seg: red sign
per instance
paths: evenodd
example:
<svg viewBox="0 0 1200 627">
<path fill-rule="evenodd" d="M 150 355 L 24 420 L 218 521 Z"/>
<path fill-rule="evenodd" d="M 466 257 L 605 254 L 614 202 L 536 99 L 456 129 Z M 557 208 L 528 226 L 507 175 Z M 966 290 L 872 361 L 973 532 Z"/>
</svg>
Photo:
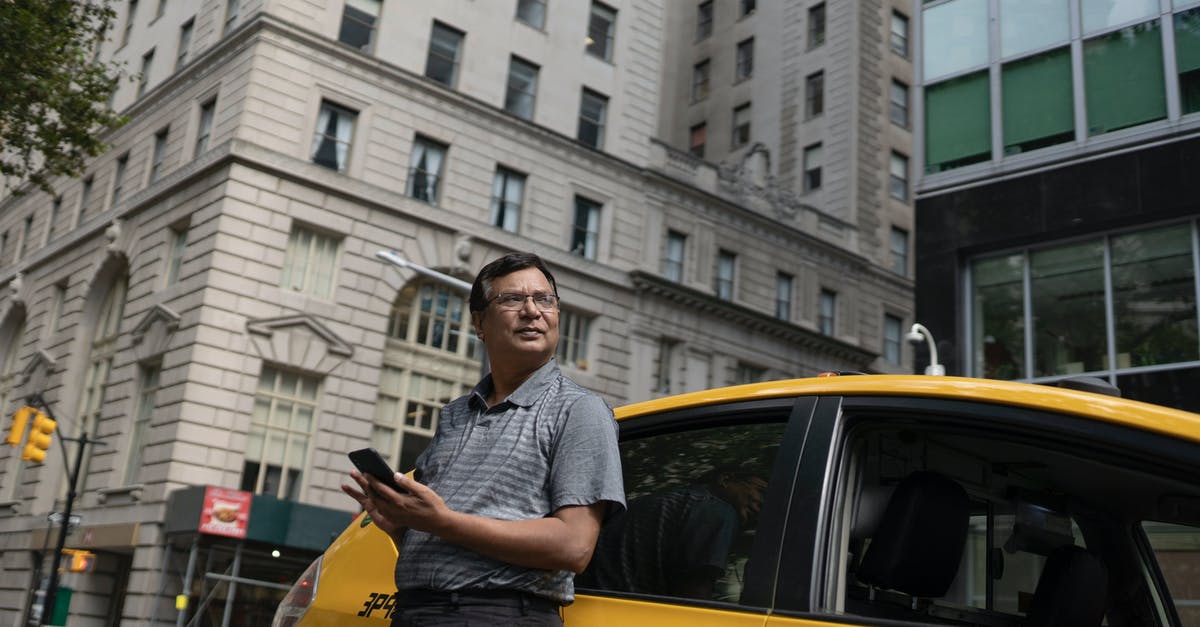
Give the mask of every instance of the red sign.
<svg viewBox="0 0 1200 627">
<path fill-rule="evenodd" d="M 237 538 L 246 538 L 252 498 L 252 493 L 209 486 L 205 492 L 199 527 L 201 533 Z"/>
</svg>

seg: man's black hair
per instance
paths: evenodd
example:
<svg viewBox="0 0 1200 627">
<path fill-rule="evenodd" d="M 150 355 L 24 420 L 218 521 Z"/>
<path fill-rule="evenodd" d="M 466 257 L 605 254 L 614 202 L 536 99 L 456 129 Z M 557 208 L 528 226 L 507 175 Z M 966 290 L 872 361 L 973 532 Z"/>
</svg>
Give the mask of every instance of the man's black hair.
<svg viewBox="0 0 1200 627">
<path fill-rule="evenodd" d="M 552 274 L 540 257 L 533 253 L 525 252 L 516 252 L 507 254 L 485 265 L 476 276 L 472 285 L 469 300 L 469 307 L 471 312 L 480 312 L 486 308 L 491 289 L 491 285 L 494 279 L 528 268 L 536 268 L 544 275 L 552 287 L 553 293 L 557 296 L 557 287 L 556 282 Z"/>
</svg>

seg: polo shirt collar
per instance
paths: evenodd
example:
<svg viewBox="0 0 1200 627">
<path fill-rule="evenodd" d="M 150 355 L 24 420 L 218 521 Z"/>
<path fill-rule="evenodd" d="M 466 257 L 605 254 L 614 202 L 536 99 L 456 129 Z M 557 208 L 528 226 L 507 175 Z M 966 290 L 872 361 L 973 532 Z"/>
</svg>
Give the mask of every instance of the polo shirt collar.
<svg viewBox="0 0 1200 627">
<path fill-rule="evenodd" d="M 499 404 L 507 403 L 520 407 L 530 407 L 542 396 L 544 392 L 559 375 L 560 371 L 555 358 L 551 359 L 537 370 L 511 394 Z M 492 376 L 489 372 L 473 389 L 471 395 L 471 403 L 487 407 L 487 398 L 493 388 Z"/>
</svg>

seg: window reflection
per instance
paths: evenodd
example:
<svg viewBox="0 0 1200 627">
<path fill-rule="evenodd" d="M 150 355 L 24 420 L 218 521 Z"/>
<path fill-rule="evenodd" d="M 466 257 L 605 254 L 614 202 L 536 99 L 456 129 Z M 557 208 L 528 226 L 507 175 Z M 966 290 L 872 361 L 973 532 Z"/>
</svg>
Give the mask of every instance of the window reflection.
<svg viewBox="0 0 1200 627">
<path fill-rule="evenodd" d="M 1070 23 L 1067 0 L 1000 0 L 999 10 L 1001 26 L 1000 33 L 1002 56 L 1006 57 L 1067 41 L 1070 34 Z"/>
<path fill-rule="evenodd" d="M 1030 255 L 1031 293 L 1036 376 L 1084 373 L 1104 368 L 1103 358 L 1106 354 L 1103 261 L 1102 240 L 1036 252 Z"/>
<path fill-rule="evenodd" d="M 1112 258 L 1113 306 L 1115 319 L 1118 367 L 1138 366 L 1197 360 L 1198 353 L 1196 294 L 1190 236 L 1188 224 L 1114 237 L 1112 241 Z"/>
<path fill-rule="evenodd" d="M 974 357 L 974 371 L 987 378 L 1016 379 L 1025 378 L 1024 359 L 1023 266 L 1023 255 L 1011 255 L 1004 257 L 976 261 L 971 271 L 975 286 L 973 303 Z"/>
<path fill-rule="evenodd" d="M 940 33 L 939 37 L 924 37 L 924 74 L 926 81 L 988 63 L 988 0 L 954 0 L 924 11 L 925 31 L 932 33 Z"/>
</svg>

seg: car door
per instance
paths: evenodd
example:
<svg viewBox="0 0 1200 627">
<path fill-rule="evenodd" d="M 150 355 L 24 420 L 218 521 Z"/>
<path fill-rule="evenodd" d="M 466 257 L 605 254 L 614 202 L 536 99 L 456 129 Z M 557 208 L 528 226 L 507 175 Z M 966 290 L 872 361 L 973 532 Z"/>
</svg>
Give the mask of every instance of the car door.
<svg viewBox="0 0 1200 627">
<path fill-rule="evenodd" d="M 1117 625 L 1197 625 L 1195 574 L 1200 570 L 1200 446 L 1196 441 L 1197 422 L 1158 423 L 1154 432 L 1136 427 L 1139 403 L 1128 402 L 1128 414 L 1120 421 L 993 403 L 913 397 L 865 396 L 821 399 L 798 470 L 792 508 L 821 512 L 815 517 L 790 517 L 785 530 L 775 607 L 766 624 L 771 627 L 834 620 L 842 624 L 946 624 L 1014 626 L 1042 620 Z"/>
<path fill-rule="evenodd" d="M 576 579 L 577 600 L 563 611 L 568 626 L 611 625 L 763 626 L 769 613 L 779 564 L 779 547 L 786 524 L 796 471 L 816 403 L 814 398 L 784 398 L 736 402 L 655 413 L 622 420 L 621 446 L 628 510 L 606 520 L 591 566 Z"/>
</svg>

